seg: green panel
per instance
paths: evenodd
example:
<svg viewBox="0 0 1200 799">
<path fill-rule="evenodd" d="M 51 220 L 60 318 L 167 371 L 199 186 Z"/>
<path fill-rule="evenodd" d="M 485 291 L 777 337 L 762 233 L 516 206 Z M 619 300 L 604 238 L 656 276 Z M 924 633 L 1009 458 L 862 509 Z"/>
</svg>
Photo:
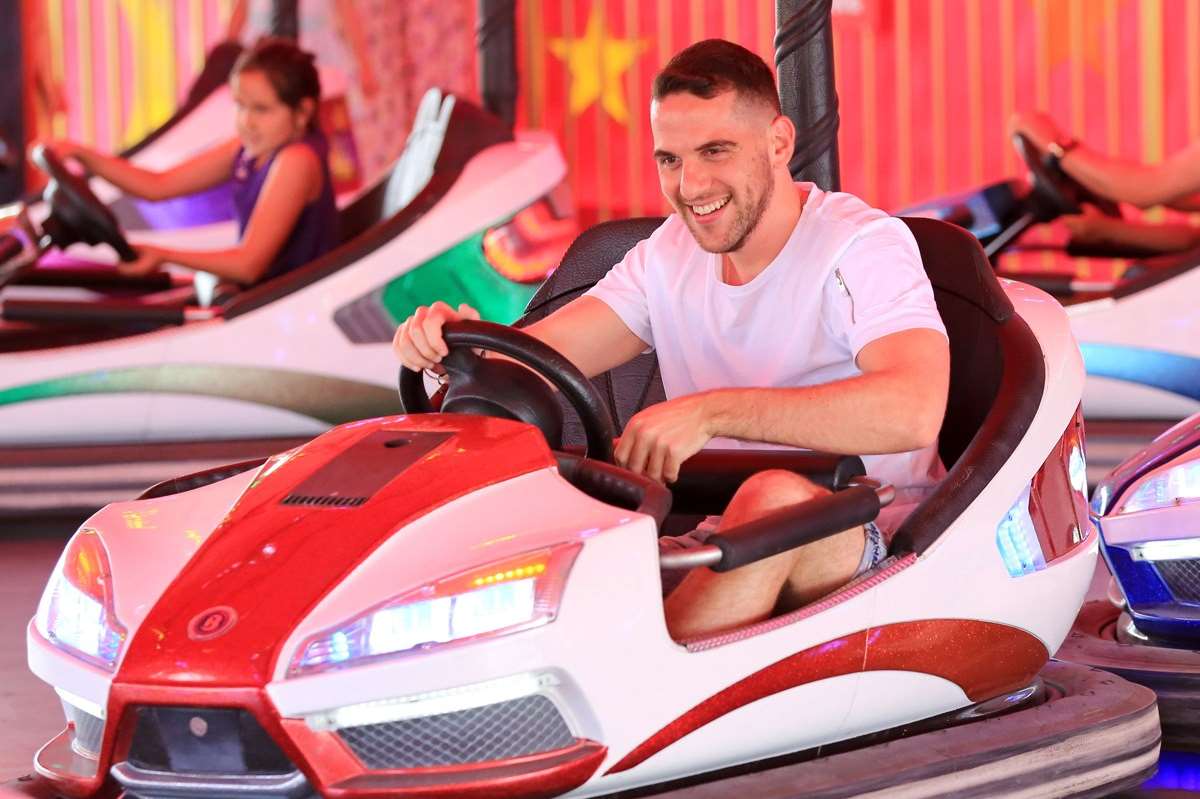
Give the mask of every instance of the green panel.
<svg viewBox="0 0 1200 799">
<path fill-rule="evenodd" d="M 477 309 L 484 320 L 510 324 L 518 318 L 538 288 L 537 283 L 523 284 L 509 280 L 498 273 L 486 259 L 483 252 L 482 234 L 477 234 L 392 281 L 383 288 L 382 301 L 388 313 L 397 324 L 407 318 L 418 306 L 431 304 L 440 300 L 455 308 L 463 302 Z"/>
<path fill-rule="evenodd" d="M 284 370 L 235 366 L 178 364 L 150 367 L 133 367 L 92 372 L 17 386 L 0 391 L 0 406 L 48 398 L 96 394 L 159 393 L 230 398 L 288 410 L 331 424 L 400 413 L 401 407 L 395 390 L 362 382 L 327 376 Z"/>
</svg>

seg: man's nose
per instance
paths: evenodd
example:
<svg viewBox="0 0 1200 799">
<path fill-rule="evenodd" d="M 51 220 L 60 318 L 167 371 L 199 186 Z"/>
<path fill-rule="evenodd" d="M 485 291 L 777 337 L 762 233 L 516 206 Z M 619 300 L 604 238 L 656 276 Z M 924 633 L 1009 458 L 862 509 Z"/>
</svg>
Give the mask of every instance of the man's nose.
<svg viewBox="0 0 1200 799">
<path fill-rule="evenodd" d="M 711 182 L 711 176 L 703 164 L 694 161 L 689 163 L 686 159 L 682 164 L 680 170 L 680 178 L 679 195 L 685 202 L 690 201 L 704 199 Z"/>
</svg>

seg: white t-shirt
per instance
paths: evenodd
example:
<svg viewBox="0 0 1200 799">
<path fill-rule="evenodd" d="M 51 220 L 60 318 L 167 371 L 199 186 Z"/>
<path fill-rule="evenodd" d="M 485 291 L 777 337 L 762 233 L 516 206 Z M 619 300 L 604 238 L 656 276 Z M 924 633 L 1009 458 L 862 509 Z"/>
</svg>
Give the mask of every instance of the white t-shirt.
<svg viewBox="0 0 1200 799">
<path fill-rule="evenodd" d="M 760 387 L 801 387 L 841 380 L 862 374 L 854 362 L 861 349 L 873 340 L 908 329 L 927 328 L 945 333 L 914 237 L 904 223 L 846 193 L 829 193 L 803 182 L 797 186 L 809 193 L 801 216 L 781 254 L 748 284 L 734 286 L 721 281 L 721 256 L 702 250 L 678 215 L 673 215 L 647 239 L 639 243 L 587 294 L 605 302 L 633 333 L 655 350 L 667 399 L 719 388 Z M 898 492 L 895 510 L 882 516 L 880 525 L 892 530 L 902 505 L 909 508 L 945 473 L 934 446 L 905 453 L 863 456 L 868 474 L 893 484 Z M 778 445 L 716 438 L 707 446 L 716 448 L 774 448 Z"/>
</svg>

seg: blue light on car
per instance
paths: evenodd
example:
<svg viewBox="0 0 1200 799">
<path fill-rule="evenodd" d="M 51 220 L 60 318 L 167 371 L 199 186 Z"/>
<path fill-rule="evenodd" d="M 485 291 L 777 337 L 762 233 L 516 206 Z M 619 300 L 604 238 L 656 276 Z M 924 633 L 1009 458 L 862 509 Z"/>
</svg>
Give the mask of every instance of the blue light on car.
<svg viewBox="0 0 1200 799">
<path fill-rule="evenodd" d="M 1185 791 L 1193 791 L 1200 790 L 1200 755 L 1187 752 L 1162 751 L 1155 775 L 1141 786 L 1142 790 Z"/>
<path fill-rule="evenodd" d="M 331 637 L 331 644 L 329 658 L 331 662 L 340 663 L 349 659 L 351 653 L 350 648 L 349 638 L 346 633 L 342 631 L 337 631 Z"/>
<path fill-rule="evenodd" d="M 302 662 L 303 667 L 346 664 L 363 658 L 396 653 L 468 638 L 527 623 L 537 615 L 535 578 L 500 583 L 458 594 L 386 606 L 310 644 L 305 651 Z"/>
<path fill-rule="evenodd" d="M 1045 568 L 1045 561 L 1033 522 L 1028 509 L 1030 488 L 1027 486 L 1006 514 L 997 527 L 997 546 L 1006 569 L 1011 577 L 1018 577 Z"/>
</svg>

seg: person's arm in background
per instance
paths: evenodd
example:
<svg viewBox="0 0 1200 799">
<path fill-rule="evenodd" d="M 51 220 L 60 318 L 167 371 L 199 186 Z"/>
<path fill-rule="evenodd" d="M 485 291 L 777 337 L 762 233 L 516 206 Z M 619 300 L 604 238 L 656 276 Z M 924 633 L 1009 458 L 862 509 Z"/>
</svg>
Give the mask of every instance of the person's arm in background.
<svg viewBox="0 0 1200 799">
<path fill-rule="evenodd" d="M 1062 217 L 1062 221 L 1069 231 L 1071 243 L 1101 247 L 1130 248 L 1151 252 L 1164 253 L 1186 250 L 1200 245 L 1200 228 L 1184 223 L 1150 223 L 1107 216 L 1086 203 L 1081 214 Z"/>
<path fill-rule="evenodd" d="M 1105 155 L 1080 143 L 1071 148 L 1060 160 L 1060 167 L 1065 173 L 1096 194 L 1114 201 L 1128 203 L 1141 208 L 1163 205 L 1184 210 L 1197 210 L 1200 191 L 1200 141 L 1196 141 L 1158 164 L 1145 164 Z M 1042 112 L 1015 116 L 1011 125 L 1013 132 L 1026 134 L 1043 153 L 1052 142 L 1062 142 L 1065 137 L 1050 117 Z"/>
<path fill-rule="evenodd" d="M 322 188 L 323 174 L 319 158 L 309 147 L 297 143 L 286 147 L 275 157 L 241 240 L 237 246 L 220 250 L 204 251 L 175 250 L 151 245 L 135 245 L 139 255 L 137 261 L 117 266 L 125 274 L 142 275 L 155 271 L 166 261 L 206 271 L 225 279 L 248 285 L 255 283 L 265 274 L 294 228 L 306 204 L 317 198 Z"/>
<path fill-rule="evenodd" d="M 47 146 L 61 158 L 74 158 L 96 175 L 103 178 L 127 193 L 149 200 L 162 200 L 207 189 L 229 179 L 240 144 L 236 138 L 200 153 L 172 168 L 161 172 L 140 167 L 127 160 L 100 152 L 77 142 L 62 140 L 47 142 Z"/>
</svg>

